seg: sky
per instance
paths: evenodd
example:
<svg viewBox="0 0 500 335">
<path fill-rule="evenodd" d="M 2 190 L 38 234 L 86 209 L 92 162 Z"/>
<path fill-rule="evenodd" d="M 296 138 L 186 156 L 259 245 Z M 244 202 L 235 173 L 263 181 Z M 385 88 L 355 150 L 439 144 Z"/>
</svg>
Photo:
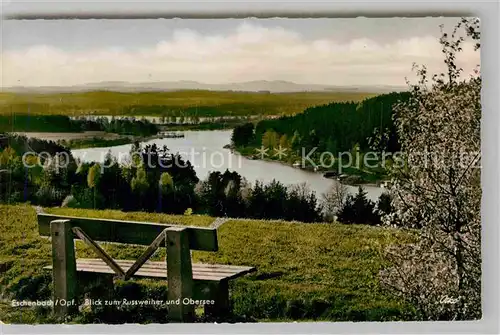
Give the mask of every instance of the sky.
<svg viewBox="0 0 500 335">
<path fill-rule="evenodd" d="M 304 19 L 160 19 L 138 20 L 2 20 L 1 25 L 1 87 L 20 86 L 68 86 L 107 81 L 147 82 L 189 80 L 212 84 L 219 84 L 260 80 L 281 80 L 304 84 L 316 84 L 346 86 L 357 85 L 375 85 L 404 86 L 406 77 L 413 81 L 412 63 L 427 65 L 431 73 L 443 70 L 443 59 L 439 43 L 440 23 L 450 32 L 459 18 L 429 18 L 338 18 Z M 459 58 L 459 64 L 469 74 L 480 62 L 479 52 L 473 51 L 472 42 L 467 42 Z"/>
</svg>

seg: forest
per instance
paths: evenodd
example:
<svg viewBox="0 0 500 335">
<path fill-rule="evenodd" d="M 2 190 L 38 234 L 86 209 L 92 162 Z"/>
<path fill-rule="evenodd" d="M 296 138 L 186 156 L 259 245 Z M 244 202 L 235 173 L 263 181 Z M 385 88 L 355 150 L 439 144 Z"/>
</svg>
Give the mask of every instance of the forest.
<svg viewBox="0 0 500 335">
<path fill-rule="evenodd" d="M 242 217 L 260 219 L 275 219 L 291 221 L 316 222 L 334 219 L 325 217 L 324 207 L 329 207 L 328 202 L 339 201 L 343 204 L 332 213 L 339 216 L 342 223 L 380 224 L 378 209 L 382 207 L 371 202 L 361 188 L 356 196 L 349 196 L 344 192 L 341 199 L 330 200 L 323 195 L 317 195 L 304 184 L 285 185 L 275 180 L 267 184 L 256 182 L 253 186 L 236 172 L 211 172 L 205 180 L 199 180 L 192 165 L 177 153 L 173 154 L 166 146 L 159 147 L 154 144 L 142 147 L 137 141 L 132 145 L 129 162 L 119 162 L 109 152 L 103 163 L 85 163 L 76 161 L 69 150 L 57 143 L 8 134 L 7 141 L 0 146 L 0 175 L 0 203 L 30 202 L 42 206 L 56 206 L 92 209 L 111 209 L 178 214 L 206 214 L 216 217 Z M 37 155 L 43 151 L 49 155 Z"/>
<path fill-rule="evenodd" d="M 160 131 L 156 125 L 144 118 L 138 119 L 132 117 L 124 118 L 113 118 L 99 117 L 91 119 L 81 117 L 73 118 L 63 115 L 43 115 L 21 114 L 14 114 L 10 115 L 0 115 L 0 132 L 70 132 L 93 131 L 101 131 L 126 135 L 130 135 L 147 136 L 156 134 Z"/>
<path fill-rule="evenodd" d="M 301 161 L 305 153 L 312 153 L 309 158 L 321 168 L 328 164 L 328 168 L 336 168 L 343 153 L 353 153 L 353 157 L 359 156 L 359 162 L 344 170 L 344 173 L 352 174 L 361 182 L 369 181 L 373 182 L 384 178 L 385 172 L 385 166 L 367 167 L 363 165 L 363 156 L 367 151 L 378 153 L 395 153 L 399 151 L 400 147 L 395 127 L 393 110 L 395 105 L 408 100 L 409 92 L 386 94 L 366 99 L 360 102 L 345 102 L 333 103 L 307 108 L 303 113 L 292 116 L 285 116 L 275 119 L 262 120 L 256 124 L 248 123 L 234 128 L 232 136 L 232 144 L 235 149 L 244 155 L 256 157 L 255 150 L 262 147 L 277 150 L 281 148 L 286 150 L 286 154 L 280 160 L 290 163 Z M 322 160 L 321 155 L 325 152 L 329 153 L 328 159 Z M 272 155 L 269 155 L 269 159 L 279 159 Z"/>
<path fill-rule="evenodd" d="M 275 147 L 281 144 L 294 149 L 305 147 L 307 151 L 317 146 L 319 151 L 327 151 L 336 154 L 345 151 L 350 151 L 357 145 L 363 152 L 371 149 L 371 138 L 382 135 L 382 141 L 377 143 L 378 149 L 393 152 L 399 150 L 399 146 L 393 120 L 393 105 L 408 98 L 408 92 L 381 95 L 358 102 L 337 102 L 308 108 L 302 113 L 292 116 L 285 116 L 277 119 L 260 121 L 255 127 L 254 131 L 242 137 L 236 134 L 242 129 L 236 129 L 233 141 L 236 146 L 263 146 Z"/>
</svg>

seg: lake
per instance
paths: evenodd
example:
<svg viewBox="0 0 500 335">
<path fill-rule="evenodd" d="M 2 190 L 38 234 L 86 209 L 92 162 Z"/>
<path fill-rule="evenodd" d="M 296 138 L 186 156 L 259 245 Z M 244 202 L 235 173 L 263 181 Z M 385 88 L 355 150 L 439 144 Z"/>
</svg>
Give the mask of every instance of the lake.
<svg viewBox="0 0 500 335">
<path fill-rule="evenodd" d="M 203 180 L 207 177 L 210 171 L 223 171 L 227 169 L 237 172 L 253 184 L 257 179 L 266 183 L 275 179 L 286 185 L 302 183 L 306 183 L 310 189 L 315 191 L 318 197 L 338 181 L 325 178 L 319 173 L 304 170 L 275 162 L 248 159 L 223 148 L 224 145 L 229 144 L 232 130 L 219 130 L 217 131 L 184 131 L 185 138 L 174 138 L 156 139 L 144 142 L 142 144 L 150 144 L 154 143 L 160 146 L 166 145 L 173 153 L 178 152 L 183 158 L 187 159 L 193 164 L 198 177 Z M 131 144 L 111 147 L 80 149 L 72 150 L 74 157 L 79 158 L 83 161 L 95 161 L 102 162 L 108 150 L 121 161 L 125 160 L 131 148 Z M 376 200 L 384 190 L 377 187 L 365 186 L 369 199 Z M 358 187 L 348 186 L 350 192 L 356 192 Z"/>
</svg>

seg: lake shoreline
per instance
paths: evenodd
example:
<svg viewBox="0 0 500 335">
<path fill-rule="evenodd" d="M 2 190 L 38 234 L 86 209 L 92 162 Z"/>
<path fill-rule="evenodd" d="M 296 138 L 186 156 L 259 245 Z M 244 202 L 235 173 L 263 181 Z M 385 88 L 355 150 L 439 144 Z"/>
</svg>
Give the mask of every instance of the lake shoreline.
<svg viewBox="0 0 500 335">
<path fill-rule="evenodd" d="M 94 131 L 66 133 L 25 132 L 15 132 L 16 134 L 21 135 L 54 141 L 66 147 L 71 150 L 94 149 L 105 149 L 123 145 L 128 145 L 136 142 L 145 143 L 157 140 L 168 139 L 164 134 L 169 130 L 163 130 L 163 132 L 155 135 L 144 136 L 124 135 L 99 131 Z M 380 188 L 380 184 L 384 183 L 384 179 L 379 179 L 377 183 L 371 182 L 353 183 L 343 180 L 338 180 L 336 177 L 330 178 L 322 176 L 327 171 L 315 171 L 311 168 L 294 167 L 292 163 L 268 158 L 261 159 L 252 154 L 246 154 L 239 151 L 228 143 L 221 148 L 230 149 L 233 154 L 243 157 L 251 161 L 256 161 L 256 160 L 279 164 L 285 166 L 316 175 L 321 175 L 323 179 L 339 182 L 344 185 L 355 187 L 360 186 L 374 188 Z M 185 131 L 175 130 L 171 130 L 172 133 L 179 133 L 202 132 L 210 132 L 227 131 L 228 129 L 223 130 L 219 129 L 201 130 L 190 129 Z M 355 174 L 349 174 L 347 170 L 344 174 L 349 175 Z"/>
<path fill-rule="evenodd" d="M 252 184 L 258 181 L 269 183 L 274 179 L 285 185 L 299 184 L 305 182 L 319 197 L 330 190 L 337 180 L 327 178 L 311 170 L 294 168 L 288 164 L 273 164 L 277 161 L 252 160 L 228 149 L 227 145 L 230 141 L 231 135 L 231 130 L 215 130 L 213 131 L 184 131 L 185 138 L 175 138 L 155 139 L 141 142 L 142 146 L 155 144 L 159 147 L 166 145 L 171 152 L 179 152 L 194 165 L 197 177 L 201 180 L 205 180 L 211 172 L 218 171 L 222 173 L 227 169 L 238 173 Z M 116 157 L 128 153 L 131 148 L 131 144 L 100 148 L 76 149 L 71 150 L 74 157 L 85 162 L 102 162 L 108 151 Z M 382 192 L 382 188 L 364 184 L 371 200 L 376 201 Z M 347 184 L 350 193 L 355 194 L 358 188 Z"/>
<path fill-rule="evenodd" d="M 387 180 L 381 179 L 377 180 L 377 183 L 370 182 L 356 183 L 350 183 L 337 179 L 339 178 L 334 178 L 324 177 L 324 173 L 327 171 L 316 171 L 313 169 L 298 167 L 293 166 L 293 164 L 289 162 L 285 162 L 280 160 L 276 160 L 267 158 L 255 158 L 255 155 L 246 155 L 240 152 L 235 148 L 229 144 L 223 147 L 226 149 L 230 149 L 234 154 L 239 155 L 247 159 L 252 160 L 259 160 L 268 162 L 277 163 L 286 166 L 299 169 L 303 171 L 312 173 L 317 174 L 321 174 L 325 179 L 329 180 L 333 180 L 338 182 L 344 185 L 356 187 L 360 186 L 373 187 L 380 187 L 380 183 L 381 184 Z M 355 174 L 350 174 L 346 172 L 345 174 L 353 176 Z"/>
</svg>

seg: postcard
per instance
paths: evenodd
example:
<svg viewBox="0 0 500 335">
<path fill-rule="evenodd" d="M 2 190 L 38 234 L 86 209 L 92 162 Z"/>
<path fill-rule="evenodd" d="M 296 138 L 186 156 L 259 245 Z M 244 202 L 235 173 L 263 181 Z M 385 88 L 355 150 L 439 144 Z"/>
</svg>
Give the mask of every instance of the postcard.
<svg viewBox="0 0 500 335">
<path fill-rule="evenodd" d="M 481 118 L 480 21 L 470 17 L 361 18 L 101 19 L 5 20 L 2 24 L 0 122 L 0 320 L 6 324 L 103 324 L 204 323 L 481 320 Z"/>
</svg>

